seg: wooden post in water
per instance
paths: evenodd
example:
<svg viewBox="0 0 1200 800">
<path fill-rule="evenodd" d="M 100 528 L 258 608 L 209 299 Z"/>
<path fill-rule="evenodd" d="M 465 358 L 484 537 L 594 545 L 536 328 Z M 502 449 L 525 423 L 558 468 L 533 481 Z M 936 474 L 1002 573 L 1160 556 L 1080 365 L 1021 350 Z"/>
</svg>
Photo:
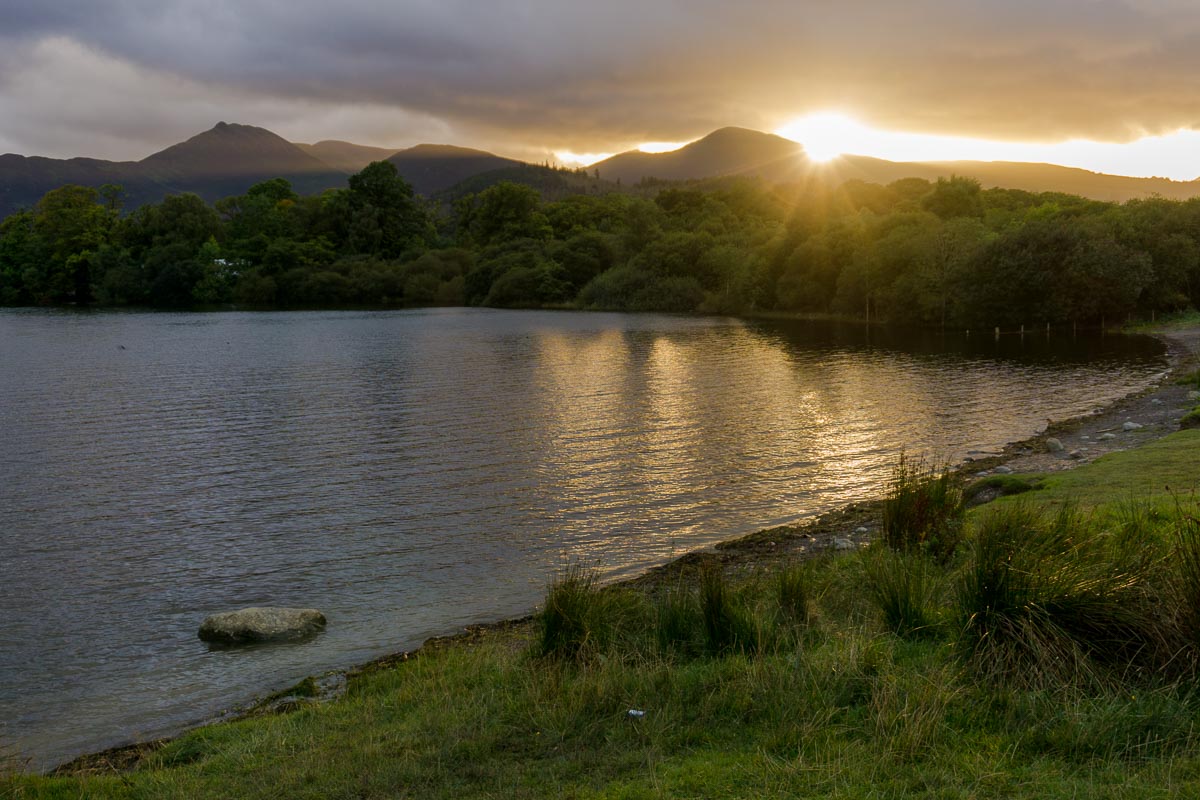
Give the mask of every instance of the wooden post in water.
<svg viewBox="0 0 1200 800">
<path fill-rule="evenodd" d="M 999 340 L 1000 336 L 1000 329 L 998 325 L 994 330 L 994 336 L 997 341 Z"/>
</svg>

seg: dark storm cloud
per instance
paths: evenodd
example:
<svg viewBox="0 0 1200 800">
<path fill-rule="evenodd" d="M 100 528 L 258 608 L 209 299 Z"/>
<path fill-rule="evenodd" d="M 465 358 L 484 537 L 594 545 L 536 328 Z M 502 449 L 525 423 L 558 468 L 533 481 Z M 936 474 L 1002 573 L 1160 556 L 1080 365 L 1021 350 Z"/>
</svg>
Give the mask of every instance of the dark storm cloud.
<svg viewBox="0 0 1200 800">
<path fill-rule="evenodd" d="M 962 0 L 745 2 L 509 2 L 316 0 L 60 2 L 21 4 L 2 1 L 0 11 L 0 121 L 20 114 L 33 126 L 72 115 L 52 98 L 20 93 L 33 63 L 101 58 L 114 70 L 125 64 L 146 79 L 137 99 L 127 90 L 103 98 L 112 111 L 95 110 L 94 128 L 107 132 L 141 102 L 169 111 L 181 98 L 195 110 L 228 102 L 230 113 L 275 107 L 273 120 L 293 126 L 293 138 L 317 138 L 403 123 L 396 136 L 414 141 L 442 126 L 460 137 L 511 149 L 521 142 L 593 152 L 648 139 L 686 139 L 725 123 L 770 128 L 792 115 L 834 106 L 856 111 L 875 125 L 967 135 L 1045 140 L 1070 137 L 1119 138 L 1189 126 L 1200 120 L 1200 102 L 1190 83 L 1200 64 L 1200 9 L 1179 0 L 967 1 Z M 341 114 L 347 128 L 328 134 L 320 119 Z M 28 138 L 0 122 L 0 145 Z"/>
</svg>

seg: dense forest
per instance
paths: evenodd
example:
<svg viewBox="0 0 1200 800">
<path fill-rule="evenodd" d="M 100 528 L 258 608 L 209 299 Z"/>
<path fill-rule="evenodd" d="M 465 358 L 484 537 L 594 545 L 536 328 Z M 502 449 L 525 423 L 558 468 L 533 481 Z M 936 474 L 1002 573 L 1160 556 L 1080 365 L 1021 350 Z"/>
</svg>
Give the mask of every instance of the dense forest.
<svg viewBox="0 0 1200 800">
<path fill-rule="evenodd" d="M 819 185 L 773 185 L 745 178 L 678 183 L 649 182 L 605 193 L 584 193 L 549 202 L 529 186 L 504 181 L 440 205 L 419 198 L 388 162 L 375 162 L 350 178 L 346 189 L 300 197 L 284 179 L 271 179 L 212 205 L 186 193 L 123 214 L 121 188 L 65 186 L 49 192 L 33 207 L 0 221 L 0 305 L 90 305 L 168 308 L 284 308 L 467 305 L 741 313 L 779 311 L 828 313 L 932 325 L 997 326 L 1091 323 L 1200 305 L 1200 201 L 1134 200 L 1118 205 L 1068 195 L 983 188 L 970 178 L 905 179 L 883 186 L 852 181 L 834 189 Z"/>
</svg>

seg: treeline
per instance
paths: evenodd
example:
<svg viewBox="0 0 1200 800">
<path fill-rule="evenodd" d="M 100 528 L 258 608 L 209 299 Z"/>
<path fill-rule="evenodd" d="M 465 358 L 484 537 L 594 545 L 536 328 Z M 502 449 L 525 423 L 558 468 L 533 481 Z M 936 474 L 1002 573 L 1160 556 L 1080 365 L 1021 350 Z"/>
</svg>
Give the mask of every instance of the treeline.
<svg viewBox="0 0 1200 800">
<path fill-rule="evenodd" d="M 651 185 L 603 194 L 582 194 L 547 203 L 532 187 L 503 182 L 442 207 L 421 200 L 387 162 L 376 162 L 350 178 L 346 189 L 303 198 L 278 178 L 210 206 L 194 195 L 178 195 L 123 215 L 119 188 L 66 186 L 48 193 L 32 208 L 0 222 L 0 305 L 98 304 L 111 306 L 301 308 L 307 307 L 469 305 L 738 313 L 773 310 L 830 313 L 925 324 L 994 325 L 1086 323 L 1200 306 L 1200 201 L 1135 200 L 1121 205 L 1066 195 L 983 188 L 971 179 L 906 179 L 884 186 L 852 181 L 834 189 L 822 184 L 773 186 L 747 178 Z"/>
</svg>

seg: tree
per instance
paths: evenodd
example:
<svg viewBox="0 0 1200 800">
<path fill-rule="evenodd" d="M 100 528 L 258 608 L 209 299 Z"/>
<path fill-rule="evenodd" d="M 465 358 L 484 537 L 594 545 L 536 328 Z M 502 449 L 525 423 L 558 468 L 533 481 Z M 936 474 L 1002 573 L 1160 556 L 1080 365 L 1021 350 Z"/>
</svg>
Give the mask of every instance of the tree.
<svg viewBox="0 0 1200 800">
<path fill-rule="evenodd" d="M 930 193 L 922 199 L 921 204 L 924 209 L 931 212 L 944 219 L 950 219 L 956 217 L 969 217 L 984 218 L 984 209 L 980 182 L 974 179 L 960 176 L 953 176 L 949 178 L 939 178 Z"/>
</svg>

